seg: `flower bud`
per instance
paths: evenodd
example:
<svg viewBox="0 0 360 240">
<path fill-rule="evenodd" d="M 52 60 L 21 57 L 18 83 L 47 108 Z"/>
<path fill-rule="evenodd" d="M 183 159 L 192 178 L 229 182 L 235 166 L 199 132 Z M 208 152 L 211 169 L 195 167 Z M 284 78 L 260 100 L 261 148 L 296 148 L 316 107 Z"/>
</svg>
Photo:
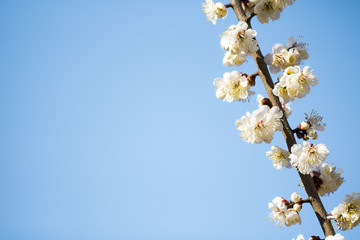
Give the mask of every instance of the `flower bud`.
<svg viewBox="0 0 360 240">
<path fill-rule="evenodd" d="M 305 131 L 309 129 L 311 125 L 307 122 L 305 121 L 304 121 L 300 123 L 299 126 L 300 129 Z"/>
<path fill-rule="evenodd" d="M 301 131 L 298 130 L 300 129 L 297 129 L 296 134 L 297 138 L 302 139 L 304 135 Z"/>
<path fill-rule="evenodd" d="M 298 212 L 299 211 L 302 209 L 302 204 L 298 203 L 295 203 L 293 207 L 294 210 Z"/>
<path fill-rule="evenodd" d="M 247 75 L 247 79 L 250 85 L 251 86 L 255 86 L 255 81 L 257 74 L 252 74 L 248 76 Z"/>
<path fill-rule="evenodd" d="M 301 199 L 300 195 L 295 192 L 291 195 L 291 200 L 295 203 L 297 203 L 301 202 L 302 198 Z"/>
<path fill-rule="evenodd" d="M 306 133 L 305 135 L 304 133 L 303 138 L 305 141 L 309 140 L 309 138 Z"/>
<path fill-rule="evenodd" d="M 226 17 L 228 12 L 226 7 L 223 3 L 219 2 L 215 4 L 216 12 L 218 18 L 224 18 Z"/>
</svg>

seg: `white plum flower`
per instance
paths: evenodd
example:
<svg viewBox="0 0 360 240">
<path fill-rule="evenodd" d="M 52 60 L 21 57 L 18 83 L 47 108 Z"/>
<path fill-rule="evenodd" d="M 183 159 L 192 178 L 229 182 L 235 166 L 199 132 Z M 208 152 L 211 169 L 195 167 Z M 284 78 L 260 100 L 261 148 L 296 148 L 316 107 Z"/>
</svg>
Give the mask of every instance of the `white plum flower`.
<svg viewBox="0 0 360 240">
<path fill-rule="evenodd" d="M 223 49 L 227 50 L 227 53 L 223 59 L 223 63 L 228 66 L 238 65 L 242 64 L 245 60 L 244 61 L 245 56 L 254 52 L 258 51 L 258 41 L 254 39 L 257 33 L 254 29 L 248 29 L 248 24 L 244 22 L 240 21 L 237 25 L 231 25 L 228 30 L 224 32 L 221 38 L 220 44 Z"/>
<path fill-rule="evenodd" d="M 332 236 L 328 236 L 324 239 L 327 240 L 345 240 L 345 237 L 338 233 L 339 234 L 337 234 L 333 236 L 331 235 Z"/>
<path fill-rule="evenodd" d="M 315 185 L 320 196 L 323 196 L 334 192 L 341 186 L 344 181 L 344 178 L 340 176 L 343 172 L 342 168 L 337 169 L 334 165 L 330 165 L 332 164 L 325 162 L 327 163 L 323 163 L 318 167 L 317 167 L 312 171 L 311 176 L 313 177 Z"/>
<path fill-rule="evenodd" d="M 236 121 L 235 124 L 236 128 L 239 130 L 244 141 L 251 143 L 260 143 L 264 142 L 269 143 L 272 141 L 273 137 L 275 131 L 282 131 L 282 127 L 281 118 L 283 114 L 281 110 L 276 106 L 271 108 L 266 105 L 264 105 L 255 110 L 251 113 L 247 112 L 246 115 Z"/>
<path fill-rule="evenodd" d="M 289 51 L 293 55 L 295 59 L 296 65 L 300 65 L 302 61 L 308 59 L 309 57 L 308 51 L 307 51 L 305 43 L 299 41 L 295 41 L 294 36 L 290 36 L 287 42 L 288 47 Z"/>
<path fill-rule="evenodd" d="M 330 212 L 332 216 L 328 217 L 336 221 L 336 225 L 339 230 L 347 230 L 352 229 L 359 224 L 360 220 L 360 193 L 356 192 L 352 192 L 351 194 L 345 196 L 342 203 L 335 208 Z"/>
<path fill-rule="evenodd" d="M 329 150 L 327 148 L 324 144 L 321 144 L 315 145 L 308 142 L 304 141 L 302 146 L 299 144 L 294 144 L 291 148 L 291 153 L 289 157 L 291 160 L 291 164 L 293 167 L 297 167 L 298 170 L 303 174 L 309 174 L 313 168 L 319 166 L 326 159 L 329 154 Z"/>
<path fill-rule="evenodd" d="M 300 216 L 297 211 L 296 211 L 292 209 L 288 209 L 287 202 L 284 198 L 280 197 L 275 197 L 268 205 L 269 209 L 273 212 L 270 213 L 270 217 L 272 221 L 276 222 L 276 225 L 283 226 L 290 226 L 294 225 L 298 223 L 301 224 L 301 220 Z"/>
<path fill-rule="evenodd" d="M 312 110 L 312 111 L 309 117 L 306 113 L 306 118 L 308 121 L 311 127 L 318 131 L 324 131 L 325 129 L 326 124 L 322 122 L 323 118 L 323 117 L 319 115 L 316 111 Z"/>
<path fill-rule="evenodd" d="M 278 43 L 274 45 L 272 49 L 272 53 L 267 54 L 264 59 L 266 64 L 270 66 L 270 69 L 271 73 L 275 74 L 279 72 L 281 68 L 282 69 L 285 69 L 286 67 L 295 65 L 295 60 L 288 52 L 287 47 L 281 44 Z"/>
<path fill-rule="evenodd" d="M 289 67 L 301 64 L 303 60 L 308 59 L 309 55 L 306 48 L 306 44 L 302 42 L 295 41 L 292 35 L 287 41 L 288 47 L 278 43 L 274 45 L 272 49 L 272 53 L 267 54 L 264 59 L 266 64 L 270 66 L 270 71 L 274 74 L 278 73 L 281 69 L 283 70 Z"/>
<path fill-rule="evenodd" d="M 269 18 L 273 20 L 277 20 L 280 18 L 280 14 L 282 11 L 284 7 L 282 3 L 282 1 L 272 0 L 261 0 L 255 5 L 254 12 L 257 16 L 257 20 L 258 19 L 260 23 L 267 23 L 269 22 Z"/>
<path fill-rule="evenodd" d="M 208 20 L 210 21 L 215 25 L 218 18 L 224 18 L 226 17 L 228 12 L 226 7 L 223 3 L 219 2 L 215 4 L 212 0 L 206 0 L 206 2 L 202 4 L 203 10 Z"/>
<path fill-rule="evenodd" d="M 289 155 L 290 157 L 290 153 L 287 151 L 277 146 L 272 146 L 270 152 L 269 150 L 266 154 L 269 159 L 272 160 L 272 163 L 275 168 L 279 170 L 280 169 L 284 167 L 285 168 L 291 168 L 290 160 Z"/>
<path fill-rule="evenodd" d="M 293 67 L 289 67 L 284 70 L 284 74 L 280 77 L 280 81 L 282 81 L 281 78 L 285 78 L 288 95 L 291 97 L 303 98 L 304 97 L 310 92 L 310 86 L 315 86 L 319 83 L 317 78 L 313 73 L 313 71 L 309 71 L 310 67 L 306 66 L 305 66 L 302 71 L 299 66 L 295 66 Z"/>
<path fill-rule="evenodd" d="M 248 97 L 254 94 L 255 93 L 249 90 L 251 86 L 250 85 L 247 80 L 246 76 L 237 71 L 231 71 L 233 72 L 228 72 L 224 73 L 223 78 L 218 78 L 214 80 L 214 84 L 216 88 L 216 96 L 217 98 L 226 100 L 227 102 L 240 101 L 244 101 L 248 99 Z"/>
<path fill-rule="evenodd" d="M 302 98 L 306 96 L 310 91 L 310 86 L 316 86 L 318 83 L 318 79 L 313 73 L 313 71 L 309 71 L 310 66 L 305 66 L 302 71 L 298 65 L 293 67 L 289 67 L 285 69 L 283 74 L 279 78 L 279 82 L 275 86 L 273 90 L 273 94 L 279 97 L 286 103 L 289 101 L 293 101 L 295 97 Z"/>
<path fill-rule="evenodd" d="M 285 81 L 281 81 L 277 83 L 276 83 L 272 92 L 273 92 L 274 95 L 279 97 L 280 101 L 284 104 L 288 103 L 290 101 L 294 101 L 294 97 L 289 96 L 286 84 L 288 83 Z"/>
</svg>

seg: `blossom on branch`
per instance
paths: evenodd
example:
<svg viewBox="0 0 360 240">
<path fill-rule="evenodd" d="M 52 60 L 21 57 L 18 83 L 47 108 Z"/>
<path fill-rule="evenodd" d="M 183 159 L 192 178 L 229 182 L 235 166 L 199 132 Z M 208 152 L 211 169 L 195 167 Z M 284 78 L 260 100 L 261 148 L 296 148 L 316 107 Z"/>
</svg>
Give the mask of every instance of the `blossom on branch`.
<svg viewBox="0 0 360 240">
<path fill-rule="evenodd" d="M 237 71 L 231 71 L 233 72 L 228 72 L 224 73 L 223 78 L 216 78 L 214 81 L 214 85 L 216 88 L 216 97 L 219 99 L 223 99 L 227 101 L 227 102 L 240 101 L 245 101 L 249 98 L 248 97 L 254 94 L 254 92 L 249 90 L 251 86 L 250 85 L 245 74 L 243 74 Z"/>
<path fill-rule="evenodd" d="M 251 113 L 247 112 L 245 116 L 240 119 L 236 120 L 235 125 L 238 130 L 239 130 L 244 141 L 251 143 L 263 143 L 261 142 L 271 143 L 275 131 L 282 131 L 282 124 L 280 119 L 283 115 L 282 111 L 276 106 L 271 108 L 266 105 L 264 105 L 255 110 Z"/>
<path fill-rule="evenodd" d="M 266 152 L 266 154 L 270 161 L 271 159 L 273 164 L 274 168 L 278 169 L 278 170 L 282 168 L 291 168 L 290 160 L 289 155 L 290 157 L 290 153 L 287 151 L 277 146 L 272 146 L 271 149 L 271 151 Z"/>
<path fill-rule="evenodd" d="M 283 226 L 290 226 L 294 225 L 298 223 L 301 224 L 301 220 L 300 216 L 297 211 L 291 208 L 288 208 L 287 203 L 287 202 L 284 198 L 280 197 L 275 197 L 268 205 L 269 209 L 273 212 L 270 213 L 270 217 L 272 221 L 276 222 L 276 225 Z"/>
<path fill-rule="evenodd" d="M 228 12 L 226 7 L 223 3 L 219 2 L 215 4 L 212 0 L 207 0 L 205 1 L 207 2 L 202 4 L 203 10 L 208 20 L 212 22 L 215 25 L 218 18 L 224 18 L 226 17 Z"/>
<path fill-rule="evenodd" d="M 335 208 L 331 211 L 331 216 L 328 218 L 333 219 L 336 221 L 336 225 L 339 230 L 347 230 L 352 229 L 359 224 L 360 220 L 360 193 L 356 192 L 352 192 L 351 194 L 345 196 L 342 203 L 341 203 Z"/>
<path fill-rule="evenodd" d="M 231 25 L 228 30 L 224 32 L 221 38 L 220 44 L 223 49 L 228 50 L 223 60 L 224 65 L 230 66 L 242 64 L 245 60 L 246 56 L 258 50 L 258 41 L 254 39 L 257 33 L 254 29 L 248 28 L 248 24 L 244 22 L 240 21 L 237 25 Z"/>
<path fill-rule="evenodd" d="M 291 66 L 300 65 L 302 61 L 308 59 L 309 55 L 306 48 L 306 44 L 302 42 L 295 41 L 293 35 L 287 40 L 288 47 L 278 43 L 274 45 L 272 49 L 272 53 L 270 53 L 265 56 L 265 63 L 270 66 L 270 71 L 274 74 L 278 73 L 281 69 L 283 70 Z"/>
<path fill-rule="evenodd" d="M 334 165 L 332 165 L 329 163 L 322 163 L 319 167 L 315 167 L 311 173 L 311 175 L 313 179 L 318 192 L 320 196 L 323 196 L 334 192 L 341 186 L 344 181 L 344 178 L 340 176 L 343 172 L 342 168 L 337 169 Z"/>
<path fill-rule="evenodd" d="M 309 174 L 313 168 L 319 166 L 326 159 L 329 154 L 329 151 L 325 144 L 321 144 L 315 145 L 308 142 L 304 141 L 303 146 L 299 144 L 294 144 L 291 148 L 291 153 L 289 157 L 291 160 L 291 164 L 293 167 L 297 167 L 298 170 L 303 174 Z"/>
<path fill-rule="evenodd" d="M 287 5 L 292 5 L 294 0 L 251 0 L 247 1 L 243 1 L 248 3 L 246 3 L 246 8 L 245 10 L 250 13 L 254 12 L 257 16 L 258 20 L 262 23 L 267 23 L 269 22 L 269 18 L 273 20 L 277 20 L 280 18 L 280 14 Z"/>
<path fill-rule="evenodd" d="M 314 75 L 309 66 L 305 66 L 302 71 L 298 65 L 293 67 L 289 67 L 285 69 L 283 74 L 279 78 L 279 82 L 275 84 L 275 86 L 273 90 L 273 94 L 281 98 L 284 103 L 286 103 L 289 101 L 293 101 L 295 97 L 302 98 L 306 96 L 310 91 L 310 86 L 316 86 L 318 83 L 318 78 Z"/>
</svg>

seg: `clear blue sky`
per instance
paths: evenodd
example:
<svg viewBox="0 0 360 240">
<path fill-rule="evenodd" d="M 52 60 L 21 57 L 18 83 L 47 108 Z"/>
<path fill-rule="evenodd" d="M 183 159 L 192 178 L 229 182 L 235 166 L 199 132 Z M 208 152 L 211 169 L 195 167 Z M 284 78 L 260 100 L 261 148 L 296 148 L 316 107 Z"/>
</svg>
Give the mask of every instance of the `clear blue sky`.
<svg viewBox="0 0 360 240">
<path fill-rule="evenodd" d="M 301 213 L 303 225 L 282 229 L 277 227 L 267 219 L 267 203 L 277 196 L 289 197 L 295 191 L 304 196 L 304 191 L 298 186 L 299 178 L 294 169 L 277 172 L 264 154 L 272 146 L 267 144 L 253 145 L 242 142 L 233 123 L 246 112 L 256 109 L 255 97 L 248 103 L 225 103 L 216 99 L 212 80 L 227 71 L 238 70 L 249 73 L 256 71 L 252 60 L 237 69 L 222 66 L 223 51 L 219 44 L 219 35 L 237 21 L 231 11 L 228 18 L 214 26 L 206 20 L 201 8 L 201 1 L 188 0 L 180 1 L 94 1 L 76 0 L 48 1 L 2 0 L 0 4 L 0 124 L 0 239 L 9 240 L 113 240 L 228 240 L 251 239 L 290 239 L 302 232 L 307 238 L 322 233 L 310 206 L 305 206 Z M 359 40 L 360 32 L 358 16 L 360 5 L 359 1 L 323 1 L 299 0 L 284 11 L 279 21 L 261 25 L 254 19 L 253 27 L 258 31 L 258 39 L 264 54 L 270 51 L 273 43 L 285 43 L 289 35 L 303 36 L 303 40 L 309 43 L 310 59 L 305 63 L 313 68 L 320 81 L 309 96 L 294 103 L 290 124 L 295 127 L 313 108 L 325 115 L 326 129 L 316 142 L 326 144 L 330 150 L 328 161 L 344 169 L 345 182 L 338 192 L 323 199 L 328 211 L 339 204 L 344 196 L 353 191 L 360 191 L 359 129 Z M 342 234 L 349 240 L 359 239 L 360 229 L 356 229 Z M 285 147 L 283 136 L 277 132 L 273 144 Z M 254 89 L 258 93 L 265 94 L 260 81 Z"/>
</svg>

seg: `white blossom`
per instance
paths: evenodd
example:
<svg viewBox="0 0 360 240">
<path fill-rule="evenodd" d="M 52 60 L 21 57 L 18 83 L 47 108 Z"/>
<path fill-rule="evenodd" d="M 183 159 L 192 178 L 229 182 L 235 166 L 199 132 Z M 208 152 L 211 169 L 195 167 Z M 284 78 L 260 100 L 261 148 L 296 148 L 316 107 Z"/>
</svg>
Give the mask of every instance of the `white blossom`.
<svg viewBox="0 0 360 240">
<path fill-rule="evenodd" d="M 324 131 L 325 129 L 326 124 L 322 122 L 323 118 L 323 117 L 319 115 L 316 111 L 312 110 L 312 111 L 309 117 L 306 113 L 306 118 L 311 126 L 313 128 L 318 131 Z"/>
<path fill-rule="evenodd" d="M 270 217 L 272 221 L 276 222 L 276 225 L 283 226 L 283 225 L 288 226 L 294 225 L 298 223 L 301 224 L 301 220 L 300 216 L 297 211 L 295 211 L 292 209 L 288 209 L 287 205 L 286 204 L 287 201 L 283 198 L 279 197 L 275 197 L 268 205 L 269 209 L 273 212 L 270 213 Z"/>
<path fill-rule="evenodd" d="M 331 235 L 332 236 L 328 236 L 324 239 L 327 240 L 345 240 L 345 237 L 338 233 L 339 234 L 337 234 L 333 236 Z"/>
<path fill-rule="evenodd" d="M 215 25 L 218 18 L 224 18 L 226 17 L 228 12 L 226 7 L 223 3 L 219 2 L 215 4 L 212 0 L 206 0 L 206 2 L 202 4 L 203 10 L 208 20 L 210 21 Z"/>
<path fill-rule="evenodd" d="M 302 61 L 308 59 L 309 57 L 308 51 L 307 51 L 305 43 L 299 41 L 295 41 L 294 36 L 290 36 L 287 42 L 288 48 L 291 53 L 294 57 L 296 62 L 296 65 L 300 65 Z"/>
<path fill-rule="evenodd" d="M 342 203 L 341 203 L 335 208 L 331 211 L 332 216 L 328 218 L 330 218 L 335 219 L 337 228 L 341 230 L 346 230 L 351 229 L 358 225 L 360 221 L 360 193 L 356 192 L 352 192 L 351 194 L 345 196 Z"/>
<path fill-rule="evenodd" d="M 321 196 L 335 192 L 342 184 L 344 182 L 344 178 L 340 176 L 343 172 L 342 168 L 337 168 L 329 163 L 325 162 L 327 163 L 323 163 L 318 167 L 317 167 L 312 171 L 311 175 L 313 178 L 319 194 Z"/>
<path fill-rule="evenodd" d="M 295 97 L 302 98 L 307 95 L 310 91 L 310 86 L 316 86 L 318 83 L 318 79 L 313 73 L 313 71 L 309 71 L 310 66 L 305 66 L 302 71 L 298 65 L 293 67 L 289 67 L 285 69 L 283 74 L 279 78 L 279 82 L 275 86 L 273 90 L 273 94 L 282 98 L 285 103 L 289 101 L 293 101 Z"/>
<path fill-rule="evenodd" d="M 272 146 L 270 152 L 269 150 L 266 154 L 269 159 L 272 160 L 272 163 L 275 168 L 279 170 L 280 169 L 284 167 L 285 168 L 291 168 L 290 160 L 289 155 L 290 157 L 290 153 L 287 151 L 277 146 Z"/>
<path fill-rule="evenodd" d="M 279 43 L 275 44 L 272 49 L 272 53 L 267 54 L 265 57 L 265 63 L 270 66 L 270 71 L 274 74 L 278 73 L 281 69 L 283 70 L 290 66 L 301 65 L 302 61 L 308 59 L 309 55 L 306 48 L 305 49 L 306 44 L 302 42 L 296 42 L 292 35 L 287 41 L 288 47 L 285 46 Z"/>
<path fill-rule="evenodd" d="M 249 90 L 251 86 L 250 85 L 247 80 L 246 76 L 237 71 L 231 71 L 233 72 L 228 72 L 224 73 L 223 78 L 218 78 L 214 80 L 214 85 L 216 88 L 216 94 L 217 98 L 226 100 L 227 102 L 240 101 L 244 101 L 248 99 L 248 97 L 254 94 L 255 93 Z"/>
<path fill-rule="evenodd" d="M 254 39 L 257 34 L 255 30 L 248 28 L 248 24 L 244 22 L 240 21 L 237 25 L 231 25 L 228 30 L 223 33 L 220 43 L 221 47 L 229 52 L 224 56 L 223 63 L 228 66 L 238 65 L 242 64 L 245 60 L 245 56 L 254 52 L 258 51 L 258 41 Z"/>
<path fill-rule="evenodd" d="M 313 168 L 319 166 L 327 157 L 329 153 L 329 151 L 325 145 L 321 144 L 315 145 L 308 142 L 304 141 L 302 146 L 299 144 L 294 144 L 291 148 L 291 153 L 289 157 L 291 160 L 291 164 L 293 167 L 297 167 L 298 170 L 303 174 L 309 174 Z"/>
<path fill-rule="evenodd" d="M 280 119 L 283 114 L 277 106 L 271 108 L 266 105 L 264 105 L 255 110 L 251 113 L 247 112 L 246 115 L 236 121 L 235 124 L 236 128 L 239 130 L 244 141 L 251 143 L 259 143 L 263 142 L 269 143 L 272 141 L 273 137 L 275 131 L 282 131 L 282 124 Z"/>
<path fill-rule="evenodd" d="M 257 16 L 257 19 L 262 23 L 267 23 L 269 22 L 269 18 L 273 20 L 277 20 L 280 18 L 280 14 L 282 11 L 284 7 L 281 3 L 281 1 L 273 0 L 261 0 L 255 5 L 254 12 Z"/>
</svg>

